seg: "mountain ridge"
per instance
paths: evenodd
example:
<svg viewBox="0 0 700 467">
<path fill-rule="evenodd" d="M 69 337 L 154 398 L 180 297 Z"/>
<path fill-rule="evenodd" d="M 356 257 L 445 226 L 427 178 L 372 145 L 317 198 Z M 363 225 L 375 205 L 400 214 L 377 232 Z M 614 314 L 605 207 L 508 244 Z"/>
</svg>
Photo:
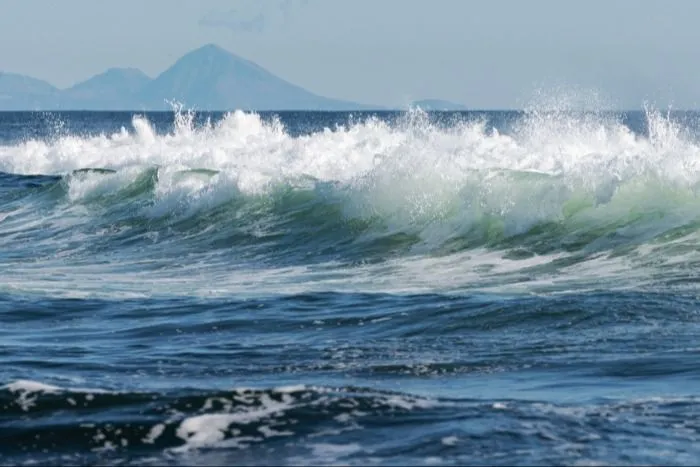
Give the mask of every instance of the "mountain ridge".
<svg viewBox="0 0 700 467">
<path fill-rule="evenodd" d="M 93 76 L 62 91 L 64 99 L 78 100 L 84 102 L 85 108 L 80 110 L 92 110 L 106 108 L 121 110 L 126 110 L 135 105 L 133 95 L 153 79 L 137 68 L 119 68 L 113 67 Z"/>
<path fill-rule="evenodd" d="M 292 110 L 382 110 L 381 106 L 369 105 L 318 95 L 278 76 L 254 62 L 232 53 L 215 44 L 209 43 L 186 53 L 153 79 L 137 68 L 119 68 L 113 67 L 64 89 L 60 89 L 43 80 L 14 73 L 0 72 L 0 110 L 135 110 L 144 111 L 171 110 L 170 102 L 177 102 L 188 108 L 204 111 L 253 110 L 258 111 L 275 110 L 279 111 Z"/>
</svg>

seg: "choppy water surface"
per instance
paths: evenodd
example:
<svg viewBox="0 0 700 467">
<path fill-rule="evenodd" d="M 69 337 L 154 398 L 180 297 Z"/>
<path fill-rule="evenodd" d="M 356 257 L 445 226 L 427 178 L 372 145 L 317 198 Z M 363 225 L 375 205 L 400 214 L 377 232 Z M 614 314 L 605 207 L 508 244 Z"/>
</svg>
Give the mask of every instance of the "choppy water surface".
<svg viewBox="0 0 700 467">
<path fill-rule="evenodd" d="M 700 460 L 699 328 L 700 228 L 700 130 L 696 114 L 531 112 L 515 113 L 372 113 L 368 114 L 316 113 L 250 114 L 0 113 L 0 464 L 240 464 L 523 464 L 697 464 Z"/>
</svg>

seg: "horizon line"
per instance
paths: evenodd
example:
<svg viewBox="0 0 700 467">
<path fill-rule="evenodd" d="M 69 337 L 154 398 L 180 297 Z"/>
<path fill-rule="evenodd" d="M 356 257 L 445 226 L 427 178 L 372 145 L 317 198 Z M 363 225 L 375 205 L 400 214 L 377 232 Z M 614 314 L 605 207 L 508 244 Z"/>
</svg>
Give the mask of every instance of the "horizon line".
<svg viewBox="0 0 700 467">
<path fill-rule="evenodd" d="M 462 113 L 507 112 L 575 112 L 598 113 L 615 113 L 646 112 L 645 108 L 627 109 L 602 109 L 598 110 L 592 109 L 537 109 L 515 108 L 481 108 L 448 110 L 442 109 L 424 109 L 420 107 L 409 107 L 403 108 L 349 109 L 344 110 L 292 109 L 219 109 L 215 110 L 207 109 L 182 109 L 160 110 L 130 109 L 16 109 L 12 110 L 0 109 L 0 113 L 119 113 L 176 113 L 180 112 L 205 113 L 231 113 L 239 111 L 246 113 L 292 113 L 296 112 L 317 113 L 364 113 L 387 112 L 406 112 L 412 110 L 420 110 L 430 113 Z M 700 108 L 678 108 L 664 110 L 664 112 L 700 112 Z"/>
</svg>

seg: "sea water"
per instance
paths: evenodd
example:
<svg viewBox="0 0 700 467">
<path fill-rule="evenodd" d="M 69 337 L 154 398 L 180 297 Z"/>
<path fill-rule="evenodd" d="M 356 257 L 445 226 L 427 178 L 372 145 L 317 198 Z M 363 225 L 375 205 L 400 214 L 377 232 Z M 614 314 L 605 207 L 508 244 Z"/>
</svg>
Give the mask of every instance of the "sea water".
<svg viewBox="0 0 700 467">
<path fill-rule="evenodd" d="M 693 464 L 700 462 L 700 114 L 647 110 L 634 113 L 553 111 L 426 113 L 421 111 L 365 113 L 24 112 L 0 114 L 0 464 L 235 465 L 276 464 L 412 465 Z"/>
</svg>

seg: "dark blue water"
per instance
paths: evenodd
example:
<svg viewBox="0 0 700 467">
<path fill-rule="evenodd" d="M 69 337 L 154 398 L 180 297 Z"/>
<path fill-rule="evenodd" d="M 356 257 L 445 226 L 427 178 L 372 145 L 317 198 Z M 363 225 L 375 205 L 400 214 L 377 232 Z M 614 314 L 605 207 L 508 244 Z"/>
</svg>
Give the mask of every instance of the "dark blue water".
<svg viewBox="0 0 700 467">
<path fill-rule="evenodd" d="M 410 465 L 533 465 L 654 464 L 697 465 L 700 460 L 700 297 L 700 147 L 696 114 L 531 112 L 346 114 L 342 113 L 222 114 L 154 113 L 0 113 L 0 464 L 276 465 L 293 464 Z"/>
</svg>

